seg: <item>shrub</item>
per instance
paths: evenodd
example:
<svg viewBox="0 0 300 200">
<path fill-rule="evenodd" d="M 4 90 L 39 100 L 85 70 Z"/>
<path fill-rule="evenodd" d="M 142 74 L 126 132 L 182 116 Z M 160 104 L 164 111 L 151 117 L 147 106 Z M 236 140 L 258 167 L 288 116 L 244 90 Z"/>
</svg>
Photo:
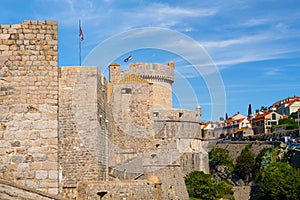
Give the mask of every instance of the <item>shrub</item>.
<svg viewBox="0 0 300 200">
<path fill-rule="evenodd" d="M 261 172 L 258 178 L 257 193 L 254 198 L 260 200 L 266 199 L 279 200 L 283 199 L 296 200 L 300 199 L 300 181 L 299 176 L 300 178 L 300 173 L 299 169 L 294 168 L 287 163 L 281 162 L 274 162 L 267 166 L 265 170 Z"/>
<path fill-rule="evenodd" d="M 222 198 L 226 196 L 228 199 L 228 195 L 231 199 L 234 199 L 233 195 L 232 186 L 228 183 L 224 181 L 214 180 L 211 176 L 210 174 L 204 174 L 203 172 L 199 171 L 194 171 L 189 174 L 189 175 L 185 177 L 185 182 L 187 189 L 188 192 L 191 199 L 199 199 L 212 200 L 216 200 Z"/>
</svg>

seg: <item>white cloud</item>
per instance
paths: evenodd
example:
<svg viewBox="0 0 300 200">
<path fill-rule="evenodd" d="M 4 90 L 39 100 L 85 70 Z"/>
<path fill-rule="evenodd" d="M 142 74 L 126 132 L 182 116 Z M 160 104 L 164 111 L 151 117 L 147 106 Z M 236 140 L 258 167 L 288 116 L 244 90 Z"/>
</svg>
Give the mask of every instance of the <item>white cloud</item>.
<svg viewBox="0 0 300 200">
<path fill-rule="evenodd" d="M 261 40 L 263 40 L 269 38 L 265 35 L 253 35 L 251 36 L 244 36 L 239 38 L 224 40 L 219 41 L 215 41 L 201 42 L 202 45 L 206 48 L 222 48 L 227 47 L 233 45 L 242 45 L 246 43 L 257 42 Z"/>
<path fill-rule="evenodd" d="M 147 11 L 148 10 L 152 12 L 150 13 L 146 13 L 155 16 L 160 15 L 158 16 L 172 17 L 174 16 L 179 17 L 177 16 L 184 17 L 192 17 L 207 16 L 211 16 L 217 13 L 217 10 L 213 9 L 202 9 L 186 8 L 176 7 L 172 7 L 166 4 L 158 3 L 154 3 L 149 7 L 145 7 Z"/>
<path fill-rule="evenodd" d="M 220 56 L 220 57 L 215 59 L 214 61 L 217 66 L 222 70 L 222 69 L 226 69 L 233 65 L 235 65 L 243 63 L 253 62 L 271 60 L 287 58 L 286 54 L 290 53 L 294 53 L 300 50 L 287 50 L 273 49 L 269 51 L 268 50 L 264 48 L 260 49 L 259 48 L 257 49 L 250 49 L 242 50 L 238 53 L 236 52 L 232 54 L 232 57 L 224 57 Z"/>
<path fill-rule="evenodd" d="M 245 35 L 241 37 L 215 41 L 200 42 L 206 50 L 207 50 L 217 66 L 221 66 L 220 69 L 224 69 L 232 65 L 243 63 L 259 61 L 276 59 L 289 58 L 296 55 L 291 55 L 300 51 L 300 47 L 289 42 L 291 38 L 295 38 L 299 37 L 297 31 L 291 31 L 284 34 L 277 32 L 273 30 L 267 30 L 255 35 Z M 283 24 L 278 24 L 279 27 L 287 27 Z"/>
<path fill-rule="evenodd" d="M 262 25 L 267 24 L 269 21 L 270 23 L 270 20 L 266 18 L 259 18 L 261 19 L 253 18 L 255 19 L 250 19 L 245 21 L 245 22 L 235 25 L 237 26 L 246 27 L 250 27 Z"/>
</svg>

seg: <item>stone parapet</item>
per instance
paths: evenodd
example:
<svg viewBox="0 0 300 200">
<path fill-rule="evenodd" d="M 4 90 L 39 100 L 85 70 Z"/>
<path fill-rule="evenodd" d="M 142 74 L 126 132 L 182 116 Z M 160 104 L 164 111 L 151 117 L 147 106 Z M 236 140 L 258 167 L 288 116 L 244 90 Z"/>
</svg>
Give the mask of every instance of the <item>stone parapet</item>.
<svg viewBox="0 0 300 200">
<path fill-rule="evenodd" d="M 172 84 L 174 81 L 174 68 L 162 64 L 152 63 L 154 64 L 149 63 L 137 62 L 132 62 L 131 64 L 130 62 L 130 67 L 129 72 L 137 75 L 151 82 L 166 82 L 170 84 Z"/>
<path fill-rule="evenodd" d="M 76 199 L 81 200 L 92 199 L 115 200 L 124 200 L 122 199 L 139 200 L 141 199 L 146 200 L 161 200 L 160 195 L 161 191 L 157 190 L 160 183 L 148 181 L 149 180 L 129 180 L 125 181 L 114 181 L 92 182 L 78 182 L 78 195 Z"/>
</svg>

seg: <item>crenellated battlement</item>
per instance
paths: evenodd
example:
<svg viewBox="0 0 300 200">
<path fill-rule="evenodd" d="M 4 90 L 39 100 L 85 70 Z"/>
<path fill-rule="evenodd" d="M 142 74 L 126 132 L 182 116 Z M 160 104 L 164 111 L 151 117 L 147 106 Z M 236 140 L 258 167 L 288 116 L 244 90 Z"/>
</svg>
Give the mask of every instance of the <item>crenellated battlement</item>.
<svg viewBox="0 0 300 200">
<path fill-rule="evenodd" d="M 140 77 L 153 84 L 153 95 L 154 101 L 153 103 L 155 107 L 159 107 L 170 108 L 172 107 L 172 85 L 174 81 L 174 63 L 175 62 L 171 61 L 166 65 L 154 63 L 138 62 L 132 62 L 129 66 L 129 70 L 122 70 L 119 64 L 114 63 L 109 66 L 109 74 L 110 80 L 109 88 L 113 87 L 112 85 L 116 84 L 132 74 L 134 74 Z M 109 101 L 111 92 L 110 91 L 108 95 L 108 99 Z"/>
<path fill-rule="evenodd" d="M 150 82 L 165 82 L 171 84 L 174 82 L 174 63 L 175 62 L 171 61 L 166 65 L 154 63 L 138 62 L 134 62 L 130 63 L 129 68 L 129 70 L 122 70 L 120 65 L 115 63 L 114 63 L 110 65 L 110 82 L 117 82 L 121 80 L 127 76 L 131 74 L 135 74 L 145 79 Z"/>
<path fill-rule="evenodd" d="M 134 62 L 130 64 L 130 67 L 129 72 L 137 75 L 151 82 L 157 82 L 155 81 L 162 82 L 166 82 L 172 84 L 174 81 L 174 67 L 163 65 L 164 64 L 150 63 Z"/>
</svg>

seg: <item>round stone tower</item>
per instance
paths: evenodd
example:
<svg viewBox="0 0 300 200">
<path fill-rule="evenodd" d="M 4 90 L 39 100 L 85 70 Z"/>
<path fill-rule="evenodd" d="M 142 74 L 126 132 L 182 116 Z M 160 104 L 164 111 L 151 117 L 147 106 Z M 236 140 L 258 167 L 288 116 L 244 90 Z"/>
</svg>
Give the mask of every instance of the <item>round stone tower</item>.
<svg viewBox="0 0 300 200">
<path fill-rule="evenodd" d="M 152 63 L 140 63 L 134 62 L 130 63 L 130 70 L 129 68 L 130 73 L 135 74 L 148 81 L 152 83 L 153 83 L 153 107 L 160 108 L 172 108 L 172 84 L 174 81 L 174 62 L 170 61 L 167 66 L 165 65 Z"/>
</svg>

